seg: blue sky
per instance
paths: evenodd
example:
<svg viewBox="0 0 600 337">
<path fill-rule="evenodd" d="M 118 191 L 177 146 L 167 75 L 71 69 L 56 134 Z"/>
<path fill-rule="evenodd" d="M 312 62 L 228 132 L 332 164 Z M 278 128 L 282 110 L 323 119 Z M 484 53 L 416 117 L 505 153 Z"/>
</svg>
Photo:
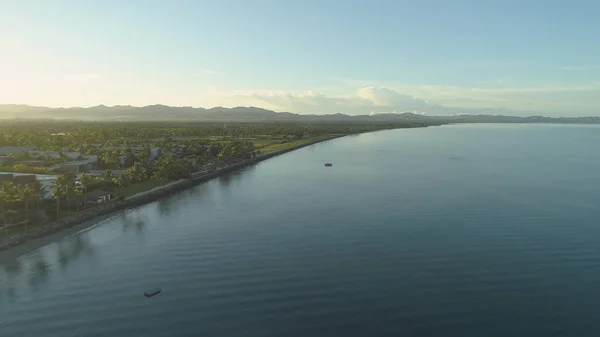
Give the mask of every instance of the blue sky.
<svg viewBox="0 0 600 337">
<path fill-rule="evenodd" d="M 0 40 L 3 46 L 0 56 L 0 102 L 52 106 L 82 106 L 126 104 L 137 105 L 162 104 L 205 107 L 247 105 L 304 113 L 361 113 L 413 111 L 433 114 L 487 112 L 505 109 L 514 114 L 575 115 L 600 115 L 600 19 L 600 0 L 563 1 L 551 0 L 491 1 L 487 0 L 351 1 L 316 0 L 112 1 L 0 0 Z"/>
</svg>

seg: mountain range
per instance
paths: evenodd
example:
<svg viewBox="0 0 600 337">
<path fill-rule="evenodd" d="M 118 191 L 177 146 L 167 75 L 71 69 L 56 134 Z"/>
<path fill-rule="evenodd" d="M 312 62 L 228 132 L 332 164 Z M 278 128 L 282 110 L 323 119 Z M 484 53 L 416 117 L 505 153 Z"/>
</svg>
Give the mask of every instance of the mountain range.
<svg viewBox="0 0 600 337">
<path fill-rule="evenodd" d="M 299 114 L 288 112 L 278 112 L 256 107 L 235 107 L 231 108 L 219 107 L 210 108 L 176 107 L 161 105 L 152 105 L 141 107 L 125 105 L 119 105 L 110 107 L 102 105 L 86 108 L 77 107 L 69 108 L 54 108 L 23 105 L 0 105 L 0 119 L 39 119 L 105 121 L 109 120 L 118 121 L 193 121 L 234 122 L 286 121 L 311 122 L 325 121 L 354 122 L 373 122 L 414 121 L 442 123 L 567 123 L 600 124 L 600 117 L 555 117 L 533 116 L 525 117 L 498 115 L 470 114 L 458 114 L 450 116 L 436 116 L 416 114 L 411 112 L 397 113 L 387 113 L 364 115 L 348 115 L 339 113 L 323 115 L 315 115 Z"/>
</svg>

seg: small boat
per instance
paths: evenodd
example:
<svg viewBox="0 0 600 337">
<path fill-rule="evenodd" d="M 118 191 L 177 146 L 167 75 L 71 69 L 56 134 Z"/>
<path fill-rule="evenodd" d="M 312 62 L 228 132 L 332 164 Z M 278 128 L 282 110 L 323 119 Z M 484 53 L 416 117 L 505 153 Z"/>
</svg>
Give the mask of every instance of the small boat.
<svg viewBox="0 0 600 337">
<path fill-rule="evenodd" d="M 144 293 L 145 296 L 149 298 L 150 297 L 154 296 L 160 293 L 163 290 L 160 288 L 155 288 L 150 290 L 149 290 L 145 292 Z"/>
<path fill-rule="evenodd" d="M 326 168 L 327 167 L 331 167 L 332 165 L 332 163 L 325 163 Z"/>
</svg>

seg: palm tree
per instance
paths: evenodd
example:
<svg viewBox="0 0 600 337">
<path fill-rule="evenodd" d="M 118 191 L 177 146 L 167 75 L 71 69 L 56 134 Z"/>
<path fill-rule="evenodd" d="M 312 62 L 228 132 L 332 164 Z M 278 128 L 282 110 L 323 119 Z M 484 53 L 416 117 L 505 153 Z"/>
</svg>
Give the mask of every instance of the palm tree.
<svg viewBox="0 0 600 337">
<path fill-rule="evenodd" d="M 80 184 L 84 190 L 84 198 L 86 203 L 87 203 L 88 189 L 96 179 L 92 176 L 86 173 L 83 173 L 80 178 L 79 181 Z"/>
<path fill-rule="evenodd" d="M 28 222 L 29 218 L 29 202 L 30 198 L 34 195 L 34 191 L 31 187 L 27 186 L 22 190 L 21 191 L 21 196 L 23 199 L 25 207 L 26 224 L 25 231 L 27 231 Z"/>
<path fill-rule="evenodd" d="M 141 181 L 147 179 L 148 177 L 145 167 L 139 162 L 135 162 L 133 166 L 129 168 L 126 172 L 127 176 L 128 177 L 130 181 L 135 182 Z"/>
<path fill-rule="evenodd" d="M 8 203 L 12 204 L 17 203 L 21 201 L 21 198 L 19 188 L 9 181 L 10 182 L 4 182 L 2 186 L 2 188 L 4 192 L 4 199 L 6 203 Z"/>
<path fill-rule="evenodd" d="M 119 175 L 114 177 L 112 180 L 115 184 L 119 186 L 123 186 L 127 185 L 128 181 L 128 177 L 127 176 L 124 172 Z"/>
<path fill-rule="evenodd" d="M 106 180 L 111 181 L 114 177 L 114 175 L 110 169 L 106 169 L 105 172 L 102 173 L 101 177 Z"/>
<path fill-rule="evenodd" d="M 44 186 L 38 181 L 36 181 L 29 186 L 32 190 L 32 196 L 36 196 L 36 202 L 38 212 L 39 210 L 40 202 L 45 192 L 45 186 Z"/>
<path fill-rule="evenodd" d="M 67 193 L 67 189 L 71 182 L 68 178 L 63 175 L 59 175 L 52 183 L 52 189 L 53 189 L 52 193 L 53 197 L 56 201 L 57 209 L 57 219 L 59 218 L 60 206 L 60 202 L 61 198 L 65 197 Z"/>
<path fill-rule="evenodd" d="M 3 220 L 3 224 L 6 230 L 6 219 L 4 215 L 5 210 L 5 206 L 7 202 L 8 197 L 5 189 L 4 188 L 4 184 L 0 185 L 0 216 L 1 216 Z"/>
<path fill-rule="evenodd" d="M 0 216 L 3 218 L 3 222 L 5 231 L 5 236 L 8 237 L 8 227 L 6 223 L 8 221 L 5 219 L 9 218 L 9 222 L 13 217 L 18 214 L 16 211 L 12 210 L 6 210 L 1 213 L 0 212 Z"/>
<path fill-rule="evenodd" d="M 74 188 L 75 187 L 69 184 L 64 187 L 64 194 L 66 198 L 68 207 L 68 211 L 71 212 L 71 202 L 72 198 L 76 193 Z"/>
<path fill-rule="evenodd" d="M 2 206 L 0 209 L 0 214 L 3 220 L 3 224 L 7 236 L 8 232 L 8 227 L 6 223 L 8 218 L 12 219 L 18 213 L 13 210 L 7 210 L 6 207 L 7 204 L 12 204 L 19 200 L 17 187 L 13 183 L 9 181 L 10 182 L 5 182 L 0 185 L 0 202 Z"/>
</svg>

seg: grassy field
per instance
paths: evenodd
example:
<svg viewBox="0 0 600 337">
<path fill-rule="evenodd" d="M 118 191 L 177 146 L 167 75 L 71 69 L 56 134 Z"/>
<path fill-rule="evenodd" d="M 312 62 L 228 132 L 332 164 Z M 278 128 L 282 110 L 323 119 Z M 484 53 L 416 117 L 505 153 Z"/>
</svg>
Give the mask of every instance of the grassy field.
<svg viewBox="0 0 600 337">
<path fill-rule="evenodd" d="M 278 142 L 280 140 L 274 139 L 251 139 L 252 142 L 255 147 L 260 149 L 261 148 L 268 145 Z"/>
<path fill-rule="evenodd" d="M 133 184 L 127 186 L 119 187 L 116 192 L 121 196 L 128 197 L 151 189 L 157 187 L 173 182 L 169 180 L 157 179 L 151 179 L 139 183 Z"/>
<path fill-rule="evenodd" d="M 299 140 L 282 143 L 273 143 L 260 148 L 261 153 L 267 153 L 276 151 L 289 149 L 297 146 L 309 143 L 314 141 L 321 140 L 329 138 L 329 136 L 324 136 L 322 137 L 314 137 L 301 139 Z"/>
</svg>

